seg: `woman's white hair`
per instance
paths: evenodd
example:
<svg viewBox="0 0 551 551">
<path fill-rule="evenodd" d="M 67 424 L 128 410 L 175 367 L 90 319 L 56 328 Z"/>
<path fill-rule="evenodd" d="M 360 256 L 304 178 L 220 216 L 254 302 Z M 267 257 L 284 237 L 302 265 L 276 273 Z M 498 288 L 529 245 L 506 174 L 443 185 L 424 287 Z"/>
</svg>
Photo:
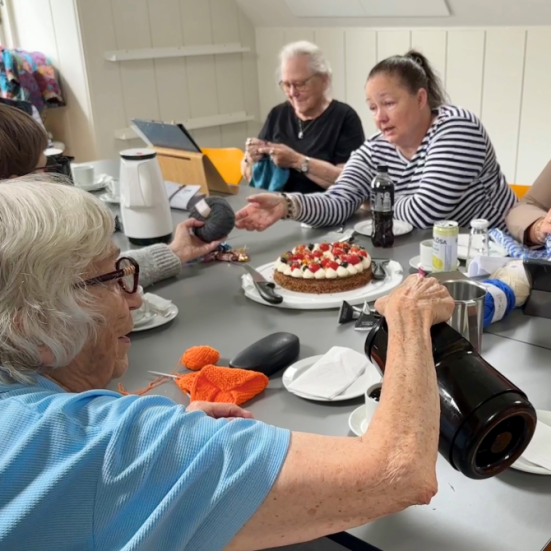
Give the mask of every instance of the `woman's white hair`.
<svg viewBox="0 0 551 551">
<path fill-rule="evenodd" d="M 70 364 L 88 340 L 95 337 L 95 329 L 101 319 L 95 310 L 89 293 L 75 285 L 82 281 L 93 264 L 112 253 L 111 239 L 114 229 L 114 219 L 108 208 L 90 194 L 72 186 L 52 182 L 49 177 L 42 175 L 0 182 L 0 382 L 30 382 L 42 366 L 41 350 L 48 349 L 54 358 L 53 368 Z"/>
<path fill-rule="evenodd" d="M 285 62 L 294 57 L 307 56 L 310 61 L 310 66 L 312 73 L 327 76 L 331 81 L 332 75 L 332 70 L 321 49 L 316 45 L 307 41 L 299 41 L 288 44 L 282 48 L 279 55 L 280 65 L 278 82 L 280 79 L 280 75 L 281 67 Z"/>
</svg>

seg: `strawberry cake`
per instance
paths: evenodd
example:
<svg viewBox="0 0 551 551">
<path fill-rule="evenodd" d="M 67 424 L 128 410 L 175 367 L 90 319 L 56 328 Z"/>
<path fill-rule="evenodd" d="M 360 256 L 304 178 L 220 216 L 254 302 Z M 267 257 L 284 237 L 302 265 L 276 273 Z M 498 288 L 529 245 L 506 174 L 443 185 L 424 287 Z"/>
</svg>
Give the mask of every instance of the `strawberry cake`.
<svg viewBox="0 0 551 551">
<path fill-rule="evenodd" d="M 355 244 L 337 242 L 332 244 L 323 242 L 318 244 L 300 245 L 280 256 L 275 264 L 274 281 L 283 288 L 296 292 L 322 294 L 349 291 L 367 285 L 372 279 L 371 258 L 365 249 Z"/>
</svg>

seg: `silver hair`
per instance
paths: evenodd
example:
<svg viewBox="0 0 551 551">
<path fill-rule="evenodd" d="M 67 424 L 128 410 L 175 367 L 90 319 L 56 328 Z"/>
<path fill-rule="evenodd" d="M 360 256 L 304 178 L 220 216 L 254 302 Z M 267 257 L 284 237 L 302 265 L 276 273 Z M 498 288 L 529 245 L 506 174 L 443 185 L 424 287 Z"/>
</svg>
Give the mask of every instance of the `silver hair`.
<svg viewBox="0 0 551 551">
<path fill-rule="evenodd" d="M 278 72 L 278 82 L 281 78 L 281 66 L 288 60 L 295 57 L 306 56 L 310 58 L 310 65 L 312 73 L 327 76 L 331 82 L 332 76 L 332 70 L 321 49 L 316 45 L 308 41 L 299 41 L 288 44 L 282 48 L 279 55 L 280 65 Z"/>
<path fill-rule="evenodd" d="M 0 382 L 7 383 L 19 382 L 24 383 L 32 382 L 36 373 L 43 367 L 41 351 L 49 350 L 53 358 L 52 368 L 68 365 L 78 354 L 89 340 L 95 338 L 96 327 L 102 321 L 87 291 L 74 285 L 82 281 L 90 267 L 113 252 L 111 240 L 114 229 L 113 215 L 105 205 L 88 193 L 71 186 L 53 182 L 48 176 L 39 175 L 0 182 L 0 305 Z"/>
</svg>

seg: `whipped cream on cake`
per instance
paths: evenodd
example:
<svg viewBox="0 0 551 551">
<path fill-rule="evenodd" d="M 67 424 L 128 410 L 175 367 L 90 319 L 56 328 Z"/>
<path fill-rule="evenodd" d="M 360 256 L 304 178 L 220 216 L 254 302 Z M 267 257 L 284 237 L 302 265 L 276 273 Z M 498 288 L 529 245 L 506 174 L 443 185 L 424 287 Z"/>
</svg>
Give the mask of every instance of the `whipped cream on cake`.
<svg viewBox="0 0 551 551">
<path fill-rule="evenodd" d="M 279 273 L 296 278 L 311 279 L 333 279 L 350 277 L 371 268 L 371 260 L 369 254 L 361 246 L 338 242 L 333 244 L 325 243 L 319 243 L 307 245 L 300 245 L 280 256 L 275 263 L 275 268 Z"/>
<path fill-rule="evenodd" d="M 292 250 L 281 255 L 275 263 L 274 281 L 282 287 L 297 292 L 318 294 L 343 292 L 361 287 L 369 283 L 372 279 L 371 258 L 365 249 L 355 244 L 338 242 L 332 243 L 323 242 L 315 244 L 299 245 Z"/>
</svg>

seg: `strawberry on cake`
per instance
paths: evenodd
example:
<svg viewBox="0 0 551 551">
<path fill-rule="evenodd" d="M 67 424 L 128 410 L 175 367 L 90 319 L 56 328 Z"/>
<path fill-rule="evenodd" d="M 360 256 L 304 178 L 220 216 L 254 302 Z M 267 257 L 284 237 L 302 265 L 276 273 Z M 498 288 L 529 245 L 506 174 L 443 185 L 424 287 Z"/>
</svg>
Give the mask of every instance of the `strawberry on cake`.
<svg viewBox="0 0 551 551">
<path fill-rule="evenodd" d="M 371 259 L 366 250 L 358 245 L 338 242 L 332 244 L 324 242 L 318 244 L 300 245 L 280 256 L 275 264 L 274 281 L 283 288 L 298 292 L 319 294 L 326 293 L 336 293 L 352 290 L 368 284 L 372 279 Z"/>
</svg>

